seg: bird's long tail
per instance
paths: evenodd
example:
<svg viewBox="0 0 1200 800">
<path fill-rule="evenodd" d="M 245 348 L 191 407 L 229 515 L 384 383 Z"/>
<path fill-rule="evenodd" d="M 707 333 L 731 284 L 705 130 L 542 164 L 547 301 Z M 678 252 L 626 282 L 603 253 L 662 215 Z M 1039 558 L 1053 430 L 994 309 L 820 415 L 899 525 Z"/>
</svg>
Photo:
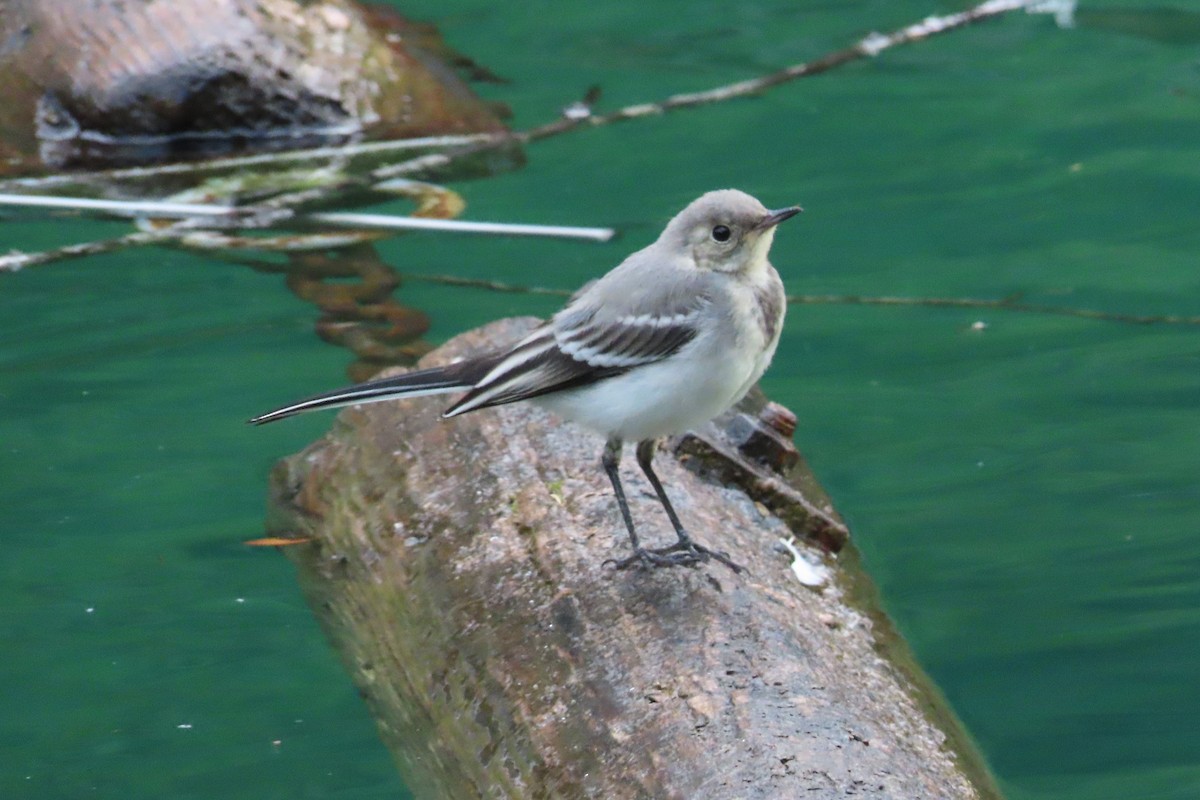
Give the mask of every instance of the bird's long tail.
<svg viewBox="0 0 1200 800">
<path fill-rule="evenodd" d="M 407 373 L 398 376 L 375 380 L 318 394 L 281 407 L 250 419 L 250 424 L 263 424 L 304 412 L 402 398 L 446 393 L 470 389 L 478 378 L 477 374 L 484 365 L 477 362 L 465 362 Z"/>
</svg>

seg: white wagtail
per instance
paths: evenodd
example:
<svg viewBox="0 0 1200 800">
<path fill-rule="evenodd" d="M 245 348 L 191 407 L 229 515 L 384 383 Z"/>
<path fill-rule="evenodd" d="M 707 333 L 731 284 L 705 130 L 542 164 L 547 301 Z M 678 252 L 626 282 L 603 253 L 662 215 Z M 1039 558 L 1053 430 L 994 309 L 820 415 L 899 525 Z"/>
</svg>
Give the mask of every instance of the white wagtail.
<svg viewBox="0 0 1200 800">
<path fill-rule="evenodd" d="M 795 206 L 772 211 L 747 194 L 733 189 L 707 192 L 672 219 L 657 240 L 575 294 L 562 310 L 512 347 L 444 366 L 372 381 L 310 397 L 251 419 L 257 425 L 309 410 L 460 391 L 467 392 L 443 413 L 444 419 L 478 409 L 529 399 L 561 416 L 607 436 L 601 463 L 611 482 L 632 543 L 633 555 L 615 563 L 617 567 L 691 565 L 715 558 L 736 571 L 741 569 L 725 554 L 700 545 L 688 536 L 651 465 L 658 438 L 704 423 L 737 403 L 763 374 L 777 348 L 787 304 L 782 280 L 767 259 L 776 225 L 801 211 Z M 670 519 L 679 539 L 667 548 L 647 549 L 640 544 L 619 477 L 619 462 L 626 439 L 637 441 L 636 458 Z"/>
</svg>

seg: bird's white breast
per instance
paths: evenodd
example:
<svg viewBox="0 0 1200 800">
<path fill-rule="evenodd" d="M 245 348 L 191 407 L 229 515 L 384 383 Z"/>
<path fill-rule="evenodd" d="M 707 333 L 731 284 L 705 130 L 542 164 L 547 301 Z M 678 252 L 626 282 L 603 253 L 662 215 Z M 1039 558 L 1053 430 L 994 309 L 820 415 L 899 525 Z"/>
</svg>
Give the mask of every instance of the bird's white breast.
<svg viewBox="0 0 1200 800">
<path fill-rule="evenodd" d="M 699 425 L 715 417 L 740 400 L 765 371 L 777 346 L 782 317 L 768 336 L 761 321 L 761 305 L 752 286 L 732 280 L 698 336 L 671 357 L 580 388 L 538 397 L 536 402 L 563 417 L 602 433 L 634 441 L 674 434 Z"/>
</svg>

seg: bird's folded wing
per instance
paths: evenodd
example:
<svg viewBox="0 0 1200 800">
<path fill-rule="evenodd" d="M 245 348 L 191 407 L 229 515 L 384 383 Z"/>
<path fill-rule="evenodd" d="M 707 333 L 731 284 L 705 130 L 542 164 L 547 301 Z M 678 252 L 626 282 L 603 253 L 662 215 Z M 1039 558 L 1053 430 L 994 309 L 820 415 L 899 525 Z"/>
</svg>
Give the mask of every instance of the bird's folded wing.
<svg viewBox="0 0 1200 800">
<path fill-rule="evenodd" d="M 444 413 L 448 417 L 485 407 L 503 404 L 590 384 L 672 356 L 696 337 L 698 316 L 706 302 L 697 297 L 689 306 L 673 308 L 662 314 L 638 314 L 597 319 L 595 311 L 570 309 L 524 339 L 462 398 Z"/>
</svg>

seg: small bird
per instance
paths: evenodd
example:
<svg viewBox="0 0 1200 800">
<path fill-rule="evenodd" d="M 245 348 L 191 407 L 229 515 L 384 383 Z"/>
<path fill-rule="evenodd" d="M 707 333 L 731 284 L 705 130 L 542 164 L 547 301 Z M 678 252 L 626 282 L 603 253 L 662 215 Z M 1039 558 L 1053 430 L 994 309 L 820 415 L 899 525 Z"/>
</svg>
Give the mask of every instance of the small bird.
<svg viewBox="0 0 1200 800">
<path fill-rule="evenodd" d="M 486 407 L 527 400 L 607 437 L 601 463 L 611 482 L 634 554 L 613 564 L 618 568 L 693 565 L 715 559 L 737 572 L 742 569 L 725 554 L 699 544 L 687 534 L 651 465 L 658 438 L 707 422 L 739 401 L 765 372 L 777 348 L 786 309 L 785 287 L 767 258 L 777 225 L 802 211 L 798 205 L 771 211 L 745 192 L 730 189 L 707 192 L 672 218 L 658 239 L 576 293 L 557 314 L 513 346 L 452 364 L 372 381 L 312 396 L 251 419 L 257 425 L 312 410 L 442 393 L 466 392 L 442 414 L 445 419 Z M 625 440 L 636 441 L 636 457 L 678 535 L 675 544 L 648 550 L 639 540 L 619 476 L 619 464 Z"/>
</svg>

